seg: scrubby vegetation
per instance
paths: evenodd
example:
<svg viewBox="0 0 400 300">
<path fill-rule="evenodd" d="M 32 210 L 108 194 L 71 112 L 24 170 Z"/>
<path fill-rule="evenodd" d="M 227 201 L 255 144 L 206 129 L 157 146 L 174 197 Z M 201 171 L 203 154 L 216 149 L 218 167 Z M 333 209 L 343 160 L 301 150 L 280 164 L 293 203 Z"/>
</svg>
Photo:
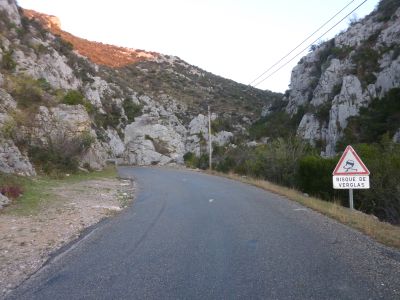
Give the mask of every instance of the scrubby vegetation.
<svg viewBox="0 0 400 300">
<path fill-rule="evenodd" d="M 126 116 L 128 120 L 129 123 L 131 123 L 135 121 L 135 117 L 137 117 L 141 115 L 143 106 L 139 104 L 134 103 L 131 99 L 125 99 L 122 105 Z"/>
<path fill-rule="evenodd" d="M 67 173 L 74 173 L 78 171 L 79 163 L 79 158 L 91 145 L 94 141 L 94 137 L 88 132 L 84 132 L 78 135 L 74 135 L 72 136 L 64 132 L 60 132 L 56 134 L 51 134 L 47 137 L 46 142 L 38 145 L 34 144 L 28 146 L 28 154 L 31 160 L 35 165 L 37 170 L 39 170 L 48 175 L 51 175 L 55 177 L 63 176 Z"/>
<path fill-rule="evenodd" d="M 346 144 L 363 143 L 373 143 L 380 140 L 386 132 L 389 136 L 393 136 L 399 128 L 400 120 L 400 88 L 396 88 L 389 91 L 386 96 L 380 99 L 375 98 L 367 108 L 361 108 L 359 116 L 351 117 L 350 116 L 348 125 L 344 130 L 344 137 L 338 142 L 338 150 L 343 150 Z"/>
<path fill-rule="evenodd" d="M 317 152 L 306 143 L 294 137 L 274 139 L 271 143 L 254 148 L 246 147 L 239 147 L 235 149 L 229 149 L 220 159 L 214 168 L 218 171 L 226 173 L 230 172 L 268 180 L 268 181 L 289 187 L 298 189 L 313 196 L 332 202 L 340 203 L 347 206 L 348 196 L 346 191 L 333 190 L 332 185 L 332 172 L 340 157 L 326 158 L 320 157 Z M 400 145 L 394 143 L 385 136 L 380 143 L 368 144 L 352 144 L 371 172 L 370 180 L 373 188 L 366 190 L 359 190 L 355 192 L 355 208 L 364 212 L 376 215 L 381 219 L 396 224 L 400 224 Z M 190 154 L 185 157 L 186 165 L 208 168 L 207 154 L 203 157 L 204 163 L 200 166 L 199 159 Z"/>
<path fill-rule="evenodd" d="M 400 2 L 397 0 L 381 0 L 378 5 L 378 19 L 380 22 L 384 22 L 390 20 L 396 11 L 400 6 Z"/>
<path fill-rule="evenodd" d="M 195 115 L 199 113 L 204 113 L 207 109 L 209 104 L 214 112 L 227 112 L 230 116 L 230 123 L 235 123 L 242 122 L 242 118 L 245 117 L 255 120 L 263 106 L 281 98 L 281 94 L 257 89 L 231 81 L 196 68 L 191 66 L 176 58 L 174 63 L 149 61 L 143 61 L 120 68 L 117 73 L 112 69 L 105 67 L 100 68 L 100 74 L 109 81 L 113 82 L 124 90 L 129 88 L 134 90 L 139 97 L 144 94 L 155 97 L 162 95 L 167 95 L 172 98 L 181 100 L 188 108 L 187 114 Z M 226 127 L 226 124 L 214 124 L 214 126 L 221 127 Z M 131 104 L 127 101 L 125 105 Z"/>
<path fill-rule="evenodd" d="M 283 137 L 287 137 L 295 134 L 298 126 L 305 112 L 305 107 L 299 107 L 298 111 L 295 115 L 291 116 L 283 110 L 277 110 L 272 112 L 265 117 L 260 119 L 254 123 L 252 125 L 249 129 L 249 134 L 251 139 L 257 140 L 265 137 L 274 138 Z"/>
<path fill-rule="evenodd" d="M 235 148 L 231 147 L 216 147 L 214 153 L 214 165 L 216 170 L 225 173 L 234 172 L 238 174 L 265 179 L 271 182 L 297 189 L 330 202 L 340 203 L 348 206 L 348 192 L 332 189 L 332 172 L 340 157 L 326 158 L 320 156 L 318 151 L 307 143 L 295 137 L 295 129 L 299 120 L 296 116 L 290 118 L 282 112 L 273 112 L 250 128 L 250 136 L 256 139 L 263 137 L 269 137 L 268 144 L 251 147 L 242 145 Z M 372 189 L 355 191 L 355 208 L 369 214 L 373 214 L 383 220 L 396 224 L 400 224 L 400 145 L 390 140 L 399 129 L 400 119 L 400 88 L 391 89 L 382 99 L 374 99 L 368 108 L 361 108 L 359 116 L 349 118 L 349 126 L 345 129 L 343 138 L 338 142 L 337 149 L 339 153 L 344 150 L 345 146 L 351 144 L 363 160 L 371 172 L 370 178 Z M 198 158 L 189 152 L 185 157 L 185 163 L 191 167 L 208 168 L 208 155 Z M 326 116 L 323 109 L 320 113 L 323 120 Z"/>
</svg>

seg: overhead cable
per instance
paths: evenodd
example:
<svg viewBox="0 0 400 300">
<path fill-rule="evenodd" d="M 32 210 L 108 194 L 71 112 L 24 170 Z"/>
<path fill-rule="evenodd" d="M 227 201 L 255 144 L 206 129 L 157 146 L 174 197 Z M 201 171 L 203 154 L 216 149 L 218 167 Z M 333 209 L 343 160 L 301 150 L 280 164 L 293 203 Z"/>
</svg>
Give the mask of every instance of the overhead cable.
<svg viewBox="0 0 400 300">
<path fill-rule="evenodd" d="M 317 42 L 324 36 L 328 33 L 352 14 L 368 1 L 369 0 L 364 0 L 364 1 L 349 13 L 339 21 L 336 23 L 310 44 L 305 48 L 302 50 L 288 61 L 266 77 L 260 81 L 253 85 L 253 87 L 256 87 L 267 79 L 269 78 L 280 70 L 291 62 L 300 55 L 311 46 Z M 252 83 L 256 81 L 256 80 L 260 78 L 273 68 L 274 67 L 271 67 L 255 80 Z M 283 59 L 274 65 L 275 66 Z"/>
</svg>

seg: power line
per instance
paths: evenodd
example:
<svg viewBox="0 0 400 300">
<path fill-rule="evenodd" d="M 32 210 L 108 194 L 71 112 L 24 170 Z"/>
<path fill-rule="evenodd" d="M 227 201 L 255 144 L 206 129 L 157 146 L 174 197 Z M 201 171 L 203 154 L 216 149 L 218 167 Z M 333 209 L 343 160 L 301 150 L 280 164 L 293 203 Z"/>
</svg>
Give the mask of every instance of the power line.
<svg viewBox="0 0 400 300">
<path fill-rule="evenodd" d="M 324 27 L 338 15 L 354 2 L 356 0 L 352 0 L 344 7 L 327 21 L 311 34 L 304 40 L 299 44 L 292 50 L 278 61 L 273 65 L 270 67 L 260 75 L 251 82 L 248 84 L 250 85 L 257 81 L 257 80 L 263 76 L 273 68 L 286 58 L 296 50 L 308 40 Z"/>
<path fill-rule="evenodd" d="M 302 50 L 288 61 L 273 72 L 263 79 L 254 85 L 252 86 L 256 87 L 263 82 L 272 76 L 280 70 L 291 62 L 300 55 L 311 46 L 315 43 L 317 42 L 324 36 L 348 17 L 368 1 L 369 0 L 364 0 L 364 1 L 338 22 L 330 28 L 315 40 L 305 48 Z M 263 74 L 264 76 L 267 72 L 267 71 Z M 258 77 L 259 78 L 262 76 Z"/>
</svg>

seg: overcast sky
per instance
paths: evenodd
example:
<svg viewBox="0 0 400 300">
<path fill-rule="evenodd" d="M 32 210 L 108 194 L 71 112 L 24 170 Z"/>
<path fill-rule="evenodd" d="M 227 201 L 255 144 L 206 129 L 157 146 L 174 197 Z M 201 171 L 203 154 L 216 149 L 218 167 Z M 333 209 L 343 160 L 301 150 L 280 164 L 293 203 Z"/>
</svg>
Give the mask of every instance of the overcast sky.
<svg viewBox="0 0 400 300">
<path fill-rule="evenodd" d="M 60 17 L 63 30 L 84 38 L 110 44 L 174 55 L 209 72 L 243 83 L 247 85 L 296 46 L 352 0 L 309 0 L 305 1 L 291 0 L 167 0 L 115 0 L 111 1 L 91 0 L 18 0 L 19 6 Z M 298 58 L 257 87 L 283 93 L 288 87 L 291 70 L 301 57 Z M 304 48 L 356 7 L 364 0 L 355 0 L 348 8 L 327 26 L 294 53 Z M 360 18 L 371 12 L 380 0 L 369 0 L 351 16 Z M 347 27 L 350 19 L 346 19 L 341 25 L 337 27 L 323 39 L 328 39 Z"/>
</svg>

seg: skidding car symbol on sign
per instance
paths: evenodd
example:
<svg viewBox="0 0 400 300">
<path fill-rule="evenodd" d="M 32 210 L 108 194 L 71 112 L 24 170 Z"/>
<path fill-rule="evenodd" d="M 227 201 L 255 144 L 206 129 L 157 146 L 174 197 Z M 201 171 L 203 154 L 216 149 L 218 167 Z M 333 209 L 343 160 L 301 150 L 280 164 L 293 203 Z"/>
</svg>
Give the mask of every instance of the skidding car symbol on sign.
<svg viewBox="0 0 400 300">
<path fill-rule="evenodd" d="M 333 172 L 333 188 L 338 189 L 366 189 L 370 188 L 369 180 L 369 176 L 370 172 L 355 151 L 351 146 L 347 146 L 347 147 L 339 161 Z"/>
</svg>

